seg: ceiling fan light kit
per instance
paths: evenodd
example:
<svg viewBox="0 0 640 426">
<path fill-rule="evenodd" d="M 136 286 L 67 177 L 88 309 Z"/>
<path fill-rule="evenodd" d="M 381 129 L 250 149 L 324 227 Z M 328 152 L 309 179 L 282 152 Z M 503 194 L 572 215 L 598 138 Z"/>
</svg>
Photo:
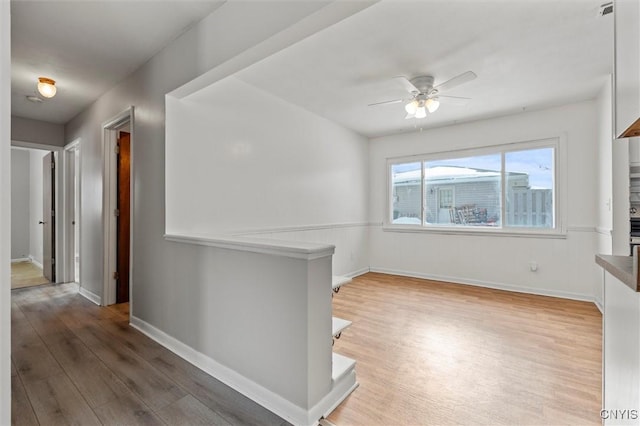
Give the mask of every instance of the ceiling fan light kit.
<svg viewBox="0 0 640 426">
<path fill-rule="evenodd" d="M 37 85 L 38 92 L 45 98 L 50 98 L 54 97 L 57 91 L 55 84 L 55 80 L 45 77 L 39 77 L 38 79 L 39 81 Z"/>
<path fill-rule="evenodd" d="M 400 82 L 411 96 L 409 99 L 399 99 L 369 104 L 371 106 L 404 102 L 408 101 L 404 106 L 407 114 L 404 118 L 426 118 L 427 112 L 432 113 L 439 108 L 441 100 L 449 100 L 462 103 L 470 99 L 468 98 L 444 95 L 440 93 L 477 78 L 476 74 L 471 71 L 467 71 L 434 87 L 434 76 L 418 76 L 410 80 L 405 77 L 400 76 L 394 78 Z"/>
<path fill-rule="evenodd" d="M 407 113 L 406 119 L 413 118 L 426 118 L 426 112 L 432 113 L 436 111 L 439 107 L 440 103 L 436 97 L 430 97 L 425 99 L 418 95 L 417 97 L 409 101 L 405 106 L 405 110 Z"/>
<path fill-rule="evenodd" d="M 415 115 L 416 112 L 419 106 L 419 102 L 418 101 L 414 99 L 415 100 L 411 100 L 405 105 L 405 109 L 408 115 Z"/>
<path fill-rule="evenodd" d="M 425 102 L 425 106 L 430 113 L 432 113 L 436 111 L 439 107 L 440 103 L 437 98 L 430 98 Z"/>
</svg>

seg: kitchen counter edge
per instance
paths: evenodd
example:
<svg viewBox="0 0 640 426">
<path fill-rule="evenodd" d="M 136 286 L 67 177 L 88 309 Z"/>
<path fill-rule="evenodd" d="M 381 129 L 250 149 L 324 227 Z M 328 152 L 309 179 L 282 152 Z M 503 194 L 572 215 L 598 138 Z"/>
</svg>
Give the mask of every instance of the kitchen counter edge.
<svg viewBox="0 0 640 426">
<path fill-rule="evenodd" d="M 621 256 L 597 254 L 595 258 L 596 263 L 617 278 L 632 290 L 635 292 L 639 292 L 637 269 L 637 256 Z"/>
</svg>

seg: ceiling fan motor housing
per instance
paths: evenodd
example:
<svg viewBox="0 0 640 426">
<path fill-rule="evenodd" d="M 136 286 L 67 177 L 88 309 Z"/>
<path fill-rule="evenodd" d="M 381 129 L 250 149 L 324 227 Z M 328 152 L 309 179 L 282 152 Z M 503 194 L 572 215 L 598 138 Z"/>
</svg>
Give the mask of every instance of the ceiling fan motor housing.
<svg viewBox="0 0 640 426">
<path fill-rule="evenodd" d="M 434 76 L 417 76 L 409 81 L 422 93 L 427 94 L 433 89 L 434 81 Z"/>
</svg>

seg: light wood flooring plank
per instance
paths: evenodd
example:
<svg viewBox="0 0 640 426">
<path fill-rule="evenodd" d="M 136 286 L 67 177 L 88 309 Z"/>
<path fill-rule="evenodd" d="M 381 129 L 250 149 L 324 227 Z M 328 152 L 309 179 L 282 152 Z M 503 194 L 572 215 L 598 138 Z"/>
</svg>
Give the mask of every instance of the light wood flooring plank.
<svg viewBox="0 0 640 426">
<path fill-rule="evenodd" d="M 45 304 L 31 305 L 33 304 L 26 304 L 21 307 L 25 317 L 43 341 L 48 345 L 54 345 L 61 341 L 66 341 L 74 337 L 73 333 L 69 329 L 63 322 L 58 319 L 57 312 L 52 306 Z"/>
<path fill-rule="evenodd" d="M 11 321 L 12 327 L 23 323 L 27 321 L 26 316 L 25 318 L 24 314 L 18 305 L 18 304 L 12 301 L 11 306 Z"/>
<path fill-rule="evenodd" d="M 90 349 L 86 347 L 79 338 L 73 337 L 66 341 L 62 341 L 48 348 L 92 408 L 103 406 L 124 396 L 130 399 L 136 399 L 122 381 L 111 371 L 103 363 Z M 136 404 L 127 404 L 134 407 L 134 411 L 142 409 L 143 403 Z"/>
<path fill-rule="evenodd" d="M 80 393 L 84 408 L 90 408 L 94 418 L 84 420 L 90 424 L 98 420 L 107 425 L 154 424 L 172 424 L 163 421 L 157 412 L 161 412 L 173 423 L 191 423 L 206 419 L 214 424 L 255 425 L 282 425 L 283 420 L 180 358 L 128 325 L 128 306 L 123 305 L 112 308 L 98 307 L 77 294 L 77 285 L 63 284 L 12 291 L 13 353 L 21 358 L 12 369 L 13 376 L 17 378 L 24 376 L 29 383 L 28 394 L 36 398 L 35 410 L 46 420 L 41 424 L 64 424 L 78 417 L 77 413 L 67 416 L 68 412 L 60 399 L 75 400 Z M 40 357 L 43 361 L 43 370 L 31 367 Z M 195 395 L 186 393 L 189 388 Z"/>
<path fill-rule="evenodd" d="M 525 424 L 600 424 L 601 384 L 601 315 L 593 304 L 475 287 L 371 273 L 357 278 L 333 298 L 333 314 L 354 322 L 335 344 L 334 351 L 355 359 L 359 387 L 327 419 L 341 426 L 367 424 L 371 425 L 482 424 L 502 425 Z"/>
<path fill-rule="evenodd" d="M 216 411 L 233 424 L 256 425 L 278 425 L 282 423 L 282 419 L 204 372 L 150 339 L 128 325 L 125 320 L 100 320 L 100 325 L 112 335 L 113 339 L 123 343 L 129 348 L 198 399 L 209 408 Z"/>
<path fill-rule="evenodd" d="M 37 425 L 39 424 L 20 378 L 19 378 L 17 374 L 11 377 L 12 394 L 11 405 L 11 424 L 17 426 L 26 426 Z"/>
<path fill-rule="evenodd" d="M 82 328 L 74 330 L 76 334 L 106 366 L 152 409 L 159 409 L 185 396 L 186 392 L 132 351 L 113 338 L 97 325 L 89 324 Z"/>
<path fill-rule="evenodd" d="M 117 318 L 100 320 L 98 323 L 103 329 L 121 342 L 141 357 L 148 361 L 167 351 L 168 350 L 129 325 L 129 319 Z"/>
<path fill-rule="evenodd" d="M 95 412 L 104 425 L 125 425 L 129 426 L 140 425 L 166 425 L 157 414 L 156 414 L 138 398 L 130 392 L 124 392 L 110 402 L 94 409 Z"/>
<path fill-rule="evenodd" d="M 29 382 L 38 381 L 56 375 L 61 374 L 62 370 L 57 362 L 50 353 L 43 342 L 32 327 L 28 324 L 26 324 L 12 329 L 12 347 L 11 358 L 23 382 Z"/>
<path fill-rule="evenodd" d="M 510 424 L 601 424 L 598 414 L 601 402 L 601 315 L 592 304 L 378 274 L 367 274 L 342 289 L 333 299 L 334 314 L 354 322 L 336 342 L 333 350 L 355 359 L 360 386 L 328 419 L 337 425 Z M 85 420 L 90 424 L 99 420 L 107 424 L 162 424 L 161 413 L 167 423 L 196 422 L 214 413 L 229 424 L 280 425 L 284 421 L 127 326 L 126 307 L 100 308 L 77 295 L 77 287 L 63 285 L 12 291 L 12 355 L 16 364 L 12 368 L 12 380 L 21 379 L 29 400 L 37 399 L 37 413 L 55 424 L 72 420 L 57 415 L 64 413 L 62 399 L 88 401 L 83 405 L 95 417 Z M 42 362 L 32 353 L 42 354 Z"/>
<path fill-rule="evenodd" d="M 40 424 L 45 425 L 100 425 L 101 423 L 75 387 L 66 375 L 62 373 L 39 381 L 25 383 L 26 390 L 32 405 Z"/>
<path fill-rule="evenodd" d="M 49 283 L 49 280 L 43 276 L 42 269 L 38 267 L 30 261 L 26 261 L 22 262 L 11 263 L 11 288 L 14 289 L 40 285 Z"/>
<path fill-rule="evenodd" d="M 168 351 L 150 361 L 159 370 L 163 372 L 205 405 L 219 414 L 232 424 L 253 425 L 282 425 L 283 419 L 236 391 L 174 354 Z"/>
<path fill-rule="evenodd" d="M 122 303 L 111 305 L 108 308 L 114 311 L 124 319 L 128 320 L 130 315 L 129 306 L 130 306 L 128 302 L 124 303 Z"/>
<path fill-rule="evenodd" d="M 159 414 L 167 424 L 175 426 L 205 425 L 220 426 L 230 426 L 232 425 L 219 415 L 204 405 L 190 394 L 158 411 Z"/>
</svg>

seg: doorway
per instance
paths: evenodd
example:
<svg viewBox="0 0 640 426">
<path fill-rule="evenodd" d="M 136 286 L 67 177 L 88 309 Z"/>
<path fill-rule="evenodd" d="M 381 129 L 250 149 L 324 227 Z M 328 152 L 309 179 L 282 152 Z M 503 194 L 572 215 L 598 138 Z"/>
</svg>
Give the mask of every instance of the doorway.
<svg viewBox="0 0 640 426">
<path fill-rule="evenodd" d="M 117 168 L 117 180 L 116 233 L 116 256 L 117 260 L 116 279 L 116 304 L 129 302 L 130 240 L 130 187 L 131 183 L 130 176 L 130 143 L 131 139 L 129 133 L 125 131 L 120 131 L 118 136 L 116 170 Z"/>
<path fill-rule="evenodd" d="M 56 221 L 56 211 L 61 206 L 56 195 L 58 184 L 56 164 L 59 158 L 57 150 L 52 152 L 49 147 L 34 144 L 14 142 L 11 150 L 12 180 L 11 188 L 12 208 L 11 269 L 11 289 L 58 282 L 60 267 L 56 264 L 59 242 L 57 236 L 60 226 Z"/>
<path fill-rule="evenodd" d="M 102 305 L 124 304 L 131 302 L 132 284 L 132 226 L 131 219 L 133 215 L 132 201 L 134 188 L 132 183 L 134 142 L 133 125 L 133 106 L 103 125 L 104 166 L 103 217 L 104 240 L 105 244 L 104 255 L 104 279 Z"/>
<path fill-rule="evenodd" d="M 78 139 L 65 146 L 64 151 L 64 213 L 63 218 L 64 224 L 63 229 L 64 247 L 66 263 L 64 282 L 75 282 L 81 285 L 80 270 L 80 206 L 81 186 L 80 179 L 80 140 Z"/>
<path fill-rule="evenodd" d="M 55 176 L 55 171 L 56 161 L 54 152 L 49 152 L 42 157 L 42 175 L 43 179 L 42 190 L 42 220 L 38 222 L 42 227 L 43 276 L 51 282 L 56 282 L 55 261 L 56 263 L 55 237 L 56 239 L 55 226 L 56 221 L 55 206 L 56 193 Z"/>
</svg>

